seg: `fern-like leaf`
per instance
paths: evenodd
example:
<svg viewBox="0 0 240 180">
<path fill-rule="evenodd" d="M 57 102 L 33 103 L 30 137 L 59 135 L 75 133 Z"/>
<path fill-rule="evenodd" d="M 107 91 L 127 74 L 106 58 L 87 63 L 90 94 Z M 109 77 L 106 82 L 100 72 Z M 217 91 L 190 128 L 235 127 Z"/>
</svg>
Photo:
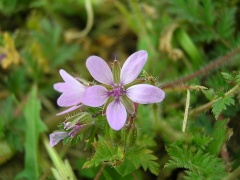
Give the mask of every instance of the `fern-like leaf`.
<svg viewBox="0 0 240 180">
<path fill-rule="evenodd" d="M 193 153 L 189 148 L 182 148 L 178 146 L 174 145 L 170 146 L 167 150 L 171 158 L 165 166 L 165 168 L 182 168 L 186 169 L 186 171 L 187 177 L 184 179 L 207 179 L 216 180 L 220 179 L 226 175 L 225 167 L 224 166 L 222 160 L 214 156 L 207 153 L 203 153 L 201 150 L 197 150 L 197 151 Z"/>
<path fill-rule="evenodd" d="M 228 9 L 226 8 L 220 15 L 220 16 L 217 26 L 217 31 L 220 36 L 225 39 L 227 39 L 231 37 L 233 35 L 234 31 L 235 18 L 236 8 L 228 8 Z"/>
<path fill-rule="evenodd" d="M 139 168 L 141 165 L 145 171 L 148 169 L 153 173 L 153 174 L 158 175 L 159 171 L 159 164 L 156 162 L 157 158 L 157 157 L 152 154 L 152 151 L 143 147 L 138 146 L 134 146 L 126 152 L 125 158 L 123 163 L 121 166 L 117 167 L 116 168 L 116 169 L 120 174 L 124 176 Z"/>
<path fill-rule="evenodd" d="M 217 101 L 213 103 L 212 107 L 212 111 L 215 117 L 215 119 L 219 119 L 218 118 L 220 114 L 223 110 L 226 110 L 227 106 L 236 104 L 234 102 L 233 96 L 225 96 L 223 97 Z"/>
<path fill-rule="evenodd" d="M 97 166 L 104 162 L 108 163 L 113 166 L 117 166 L 121 164 L 123 160 L 124 156 L 123 148 L 114 145 L 110 142 L 103 139 L 104 138 L 100 136 L 98 142 L 94 142 L 93 145 L 95 149 L 95 152 L 92 158 L 86 162 L 83 166 L 83 168 L 89 168 L 95 166 Z"/>
</svg>

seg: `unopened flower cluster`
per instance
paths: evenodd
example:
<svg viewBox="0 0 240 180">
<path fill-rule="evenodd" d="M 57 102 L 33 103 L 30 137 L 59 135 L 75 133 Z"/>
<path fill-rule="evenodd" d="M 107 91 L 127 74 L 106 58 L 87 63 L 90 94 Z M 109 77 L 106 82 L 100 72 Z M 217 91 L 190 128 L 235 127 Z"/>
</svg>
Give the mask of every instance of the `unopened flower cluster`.
<svg viewBox="0 0 240 180">
<path fill-rule="evenodd" d="M 90 56 L 86 61 L 86 66 L 91 75 L 99 84 L 97 85 L 84 85 L 81 80 L 73 77 L 63 70 L 60 70 L 60 74 L 64 81 L 54 84 L 54 89 L 63 94 L 57 99 L 57 104 L 62 107 L 67 107 L 67 109 L 57 115 L 65 114 L 75 110 L 83 106 L 98 107 L 102 107 L 102 115 L 105 115 L 109 125 L 112 129 L 117 131 L 123 128 L 127 121 L 127 117 L 135 114 L 136 110 L 136 104 L 148 104 L 161 102 L 165 97 L 165 93 L 159 88 L 155 86 L 147 84 L 143 84 L 143 79 L 138 78 L 147 60 L 148 55 L 146 51 L 140 50 L 129 56 L 121 68 L 119 61 L 114 60 L 112 70 L 103 59 L 97 56 Z M 61 140 L 69 136 L 72 138 L 86 126 L 92 123 L 88 122 L 83 125 L 79 117 L 78 121 L 70 122 L 65 122 L 64 127 L 65 131 L 58 131 L 50 134 L 50 146 L 54 146 Z"/>
</svg>

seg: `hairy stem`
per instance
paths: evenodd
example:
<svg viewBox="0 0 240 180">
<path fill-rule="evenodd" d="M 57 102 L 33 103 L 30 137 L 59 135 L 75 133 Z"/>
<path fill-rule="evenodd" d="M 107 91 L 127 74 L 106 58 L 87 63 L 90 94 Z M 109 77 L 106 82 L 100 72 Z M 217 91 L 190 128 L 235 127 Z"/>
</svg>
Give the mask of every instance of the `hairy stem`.
<svg viewBox="0 0 240 180">
<path fill-rule="evenodd" d="M 179 84 L 184 83 L 195 78 L 199 76 L 203 76 L 207 75 L 207 73 L 216 68 L 220 66 L 224 63 L 231 59 L 233 57 L 237 54 L 240 53 L 240 48 L 236 48 L 231 52 L 224 56 L 213 61 L 213 62 L 202 68 L 197 71 L 193 72 L 193 73 L 179 79 L 172 81 L 172 82 L 161 85 L 162 90 L 163 89 L 166 89 L 174 87 Z"/>
</svg>

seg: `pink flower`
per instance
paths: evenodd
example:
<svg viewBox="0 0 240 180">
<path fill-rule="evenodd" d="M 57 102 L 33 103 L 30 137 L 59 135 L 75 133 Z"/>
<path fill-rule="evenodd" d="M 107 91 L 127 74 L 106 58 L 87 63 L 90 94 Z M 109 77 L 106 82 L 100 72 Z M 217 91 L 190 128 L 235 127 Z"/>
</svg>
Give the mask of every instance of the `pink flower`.
<svg viewBox="0 0 240 180">
<path fill-rule="evenodd" d="M 113 66 L 113 73 L 107 64 L 104 60 L 97 56 L 91 56 L 86 60 L 86 65 L 90 73 L 94 79 L 103 84 L 104 85 L 95 85 L 87 88 L 84 92 L 82 96 L 82 103 L 88 106 L 94 107 L 98 107 L 105 104 L 103 113 L 105 113 L 105 107 L 106 109 L 106 114 L 108 122 L 111 128 L 115 130 L 119 130 L 123 127 L 126 122 L 127 118 L 127 111 L 131 114 L 135 113 L 134 103 L 133 102 L 141 104 L 157 103 L 162 101 L 164 99 L 165 95 L 164 91 L 152 85 L 144 84 L 138 84 L 140 81 L 136 80 L 140 73 L 147 60 L 148 55 L 146 51 L 142 50 L 134 53 L 130 56 L 128 58 L 121 69 L 119 62 L 115 60 Z"/>
<path fill-rule="evenodd" d="M 81 107 L 81 101 L 82 95 L 84 91 L 87 88 L 83 84 L 73 77 L 66 72 L 65 70 L 61 69 L 59 72 L 61 76 L 65 82 L 61 82 L 57 83 L 54 84 L 54 89 L 59 92 L 62 93 L 60 97 L 58 98 L 57 103 L 59 106 L 64 107 L 71 107 L 66 110 L 62 112 L 57 114 L 57 115 L 61 115 L 72 111 L 77 109 L 77 108 Z"/>
</svg>

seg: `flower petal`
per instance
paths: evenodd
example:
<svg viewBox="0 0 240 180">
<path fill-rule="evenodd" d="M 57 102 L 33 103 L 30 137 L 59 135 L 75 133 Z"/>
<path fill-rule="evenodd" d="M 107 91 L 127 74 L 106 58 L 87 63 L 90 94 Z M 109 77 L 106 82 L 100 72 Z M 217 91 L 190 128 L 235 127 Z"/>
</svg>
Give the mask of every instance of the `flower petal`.
<svg viewBox="0 0 240 180">
<path fill-rule="evenodd" d="M 75 110 L 82 106 L 83 105 L 76 105 L 78 106 L 73 106 L 55 115 L 57 115 L 57 116 L 65 114 Z"/>
<path fill-rule="evenodd" d="M 58 82 L 60 83 L 55 83 L 54 85 L 54 89 L 59 92 L 62 93 L 66 91 L 68 91 L 72 88 L 66 83 L 64 82 Z"/>
<path fill-rule="evenodd" d="M 52 147 L 56 145 L 59 141 L 67 137 L 68 135 L 68 133 L 66 132 L 53 132 L 55 133 L 51 133 L 50 136 L 50 147 Z"/>
<path fill-rule="evenodd" d="M 133 101 L 137 103 L 144 104 L 156 103 L 160 102 L 165 98 L 165 94 L 163 90 L 159 89 L 159 88 L 152 85 L 144 84 L 140 84 L 132 86 L 126 90 L 126 95 Z"/>
<path fill-rule="evenodd" d="M 126 121 L 127 117 L 127 113 L 125 108 L 121 102 L 119 101 L 114 101 L 109 104 L 106 111 L 107 119 L 110 126 L 113 130 L 120 130 L 124 125 Z"/>
<path fill-rule="evenodd" d="M 96 86 L 92 86 L 88 88 L 87 88 L 83 94 L 81 102 L 86 105 L 88 106 L 95 107 L 102 106 L 106 101 L 108 97 L 108 92 L 106 88 L 100 85 L 94 85 Z"/>
<path fill-rule="evenodd" d="M 101 83 L 106 84 L 112 85 L 113 83 L 113 76 L 111 70 L 106 62 L 101 58 L 97 56 L 91 56 L 87 59 L 86 64 L 86 65 L 90 73 L 94 79 Z"/>
<path fill-rule="evenodd" d="M 73 90 L 62 93 L 60 97 L 57 100 L 57 102 L 58 106 L 65 107 L 74 106 L 79 104 L 80 102 L 81 104 L 81 100 L 83 92 L 78 89 L 71 89 Z"/>
<path fill-rule="evenodd" d="M 63 71 L 61 68 L 60 73 L 62 77 L 65 82 L 55 83 L 54 85 L 54 89 L 62 93 L 62 95 L 58 98 L 57 103 L 60 106 L 65 107 L 78 105 L 81 101 L 81 97 L 83 93 L 86 88 L 83 84 L 70 75 L 64 70 Z"/>
<path fill-rule="evenodd" d="M 69 85 L 74 88 L 84 88 L 84 85 L 83 85 L 77 80 L 66 72 L 65 70 L 61 69 L 59 72 L 64 81 Z"/>
<path fill-rule="evenodd" d="M 130 56 L 128 58 L 125 62 L 122 68 L 121 73 L 121 81 L 123 85 L 130 83 L 136 79 L 140 73 L 147 60 L 148 55 L 146 51 L 142 50 L 141 50 L 134 53 Z"/>
</svg>

